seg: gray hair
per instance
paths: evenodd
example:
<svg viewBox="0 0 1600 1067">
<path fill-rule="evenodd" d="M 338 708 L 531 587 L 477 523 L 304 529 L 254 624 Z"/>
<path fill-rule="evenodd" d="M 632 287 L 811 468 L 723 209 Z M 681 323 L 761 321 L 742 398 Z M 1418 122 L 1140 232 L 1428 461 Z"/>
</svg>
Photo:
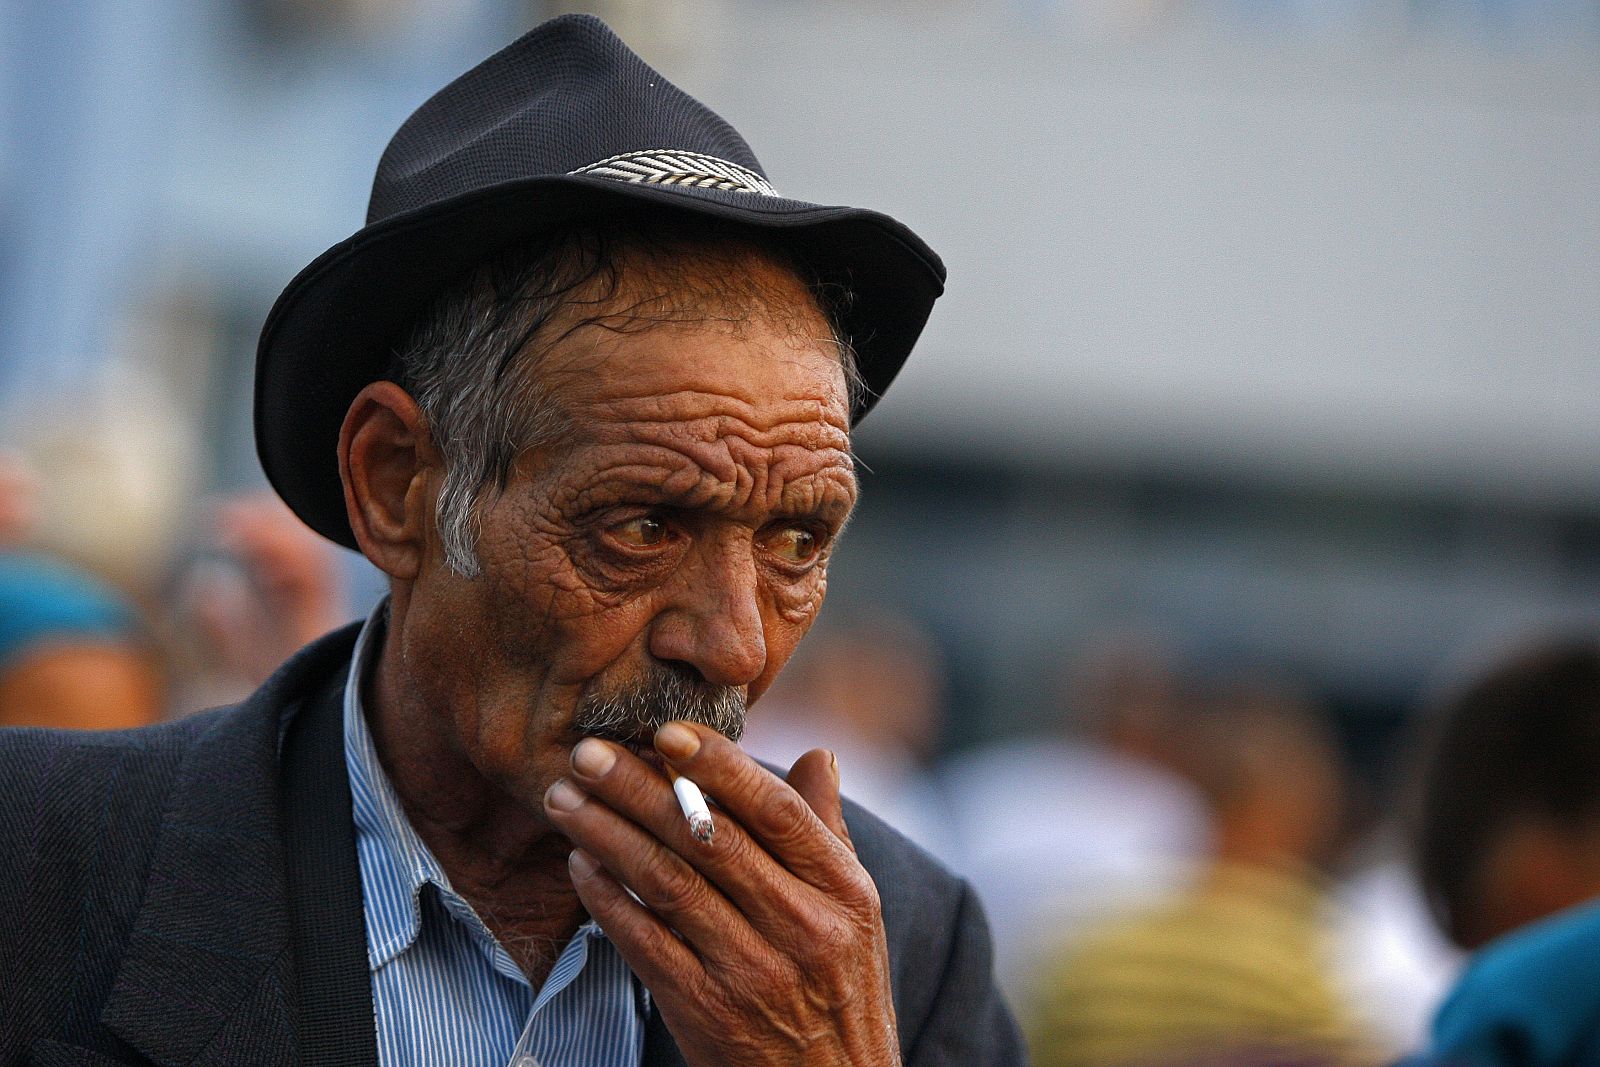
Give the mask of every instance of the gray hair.
<svg viewBox="0 0 1600 1067">
<path fill-rule="evenodd" d="M 433 443 L 442 456 L 446 470 L 436 504 L 436 522 L 448 567 L 468 579 L 482 574 L 476 550 L 482 504 L 508 485 L 517 458 L 529 450 L 555 442 L 569 429 L 568 419 L 539 380 L 541 357 L 563 339 L 589 324 L 627 333 L 664 322 L 693 321 L 705 313 L 690 297 L 742 298 L 754 304 L 768 295 L 752 282 L 723 277 L 682 293 L 663 293 L 619 310 L 612 304 L 620 288 L 625 256 L 631 269 L 643 264 L 681 289 L 683 280 L 670 266 L 739 246 L 786 263 L 804 280 L 825 316 L 838 348 L 852 412 L 865 389 L 842 318 L 852 296 L 840 286 L 812 279 L 797 260 L 736 233 L 722 233 L 703 224 L 654 223 L 641 228 L 603 227 L 559 232 L 496 256 L 461 277 L 419 316 L 386 374 L 413 397 L 426 418 Z"/>
</svg>

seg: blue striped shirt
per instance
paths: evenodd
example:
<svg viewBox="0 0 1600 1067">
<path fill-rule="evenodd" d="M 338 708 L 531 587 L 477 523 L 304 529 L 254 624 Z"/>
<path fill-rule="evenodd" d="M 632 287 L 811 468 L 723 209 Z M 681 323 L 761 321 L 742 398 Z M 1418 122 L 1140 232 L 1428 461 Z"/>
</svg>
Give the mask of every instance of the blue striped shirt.
<svg viewBox="0 0 1600 1067">
<path fill-rule="evenodd" d="M 368 954 L 372 975 L 379 1062 L 382 1067 L 638 1067 L 642 1053 L 648 995 L 604 933 L 591 921 L 583 925 L 566 946 L 538 993 L 467 902 L 451 888 L 446 873 L 410 824 L 377 755 L 362 707 L 361 682 L 380 643 L 388 605 L 378 607 L 360 634 L 345 689 L 344 733 L 364 902 Z"/>
</svg>

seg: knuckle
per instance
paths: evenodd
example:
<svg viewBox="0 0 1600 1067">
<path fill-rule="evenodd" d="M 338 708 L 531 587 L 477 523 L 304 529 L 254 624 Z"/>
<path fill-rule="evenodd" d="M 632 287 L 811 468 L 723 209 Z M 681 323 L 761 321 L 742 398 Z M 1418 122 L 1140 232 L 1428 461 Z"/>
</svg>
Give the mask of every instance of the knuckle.
<svg viewBox="0 0 1600 1067">
<path fill-rule="evenodd" d="M 734 791 L 739 795 L 748 796 L 757 795 L 769 787 L 773 777 L 747 754 L 735 747 L 726 754 L 728 761 L 725 772 Z"/>
<path fill-rule="evenodd" d="M 808 952 L 823 960 L 833 961 L 854 959 L 854 950 L 858 942 L 859 930 L 856 924 L 830 912 L 817 912 L 802 922 Z"/>
<path fill-rule="evenodd" d="M 852 898 L 865 910 L 876 916 L 881 915 L 882 905 L 880 892 L 874 881 L 864 869 L 859 869 L 850 880 L 846 892 Z"/>
<path fill-rule="evenodd" d="M 676 936 L 656 921 L 640 922 L 633 936 L 645 958 L 652 960 L 665 960 L 670 958 L 669 954 L 676 946 Z"/>
<path fill-rule="evenodd" d="M 810 827 L 810 808 L 799 794 L 788 788 L 775 789 L 762 802 L 759 809 L 760 825 L 764 834 L 779 842 L 792 841 L 804 835 Z"/>
<path fill-rule="evenodd" d="M 882 905 L 879 891 L 875 883 L 863 868 L 853 865 L 830 882 L 829 895 L 849 914 L 857 919 L 877 920 L 881 915 Z"/>
<path fill-rule="evenodd" d="M 625 766 L 617 768 L 624 773 L 611 772 L 603 784 L 609 786 L 619 804 L 631 812 L 640 812 L 648 810 L 657 790 L 664 789 L 671 790 L 643 762 L 636 757 L 625 762 Z"/>
<path fill-rule="evenodd" d="M 636 890 L 651 908 L 668 911 L 676 911 L 693 907 L 699 898 L 703 883 L 681 858 L 664 850 L 654 850 L 643 860 L 640 870 L 640 884 Z"/>
</svg>

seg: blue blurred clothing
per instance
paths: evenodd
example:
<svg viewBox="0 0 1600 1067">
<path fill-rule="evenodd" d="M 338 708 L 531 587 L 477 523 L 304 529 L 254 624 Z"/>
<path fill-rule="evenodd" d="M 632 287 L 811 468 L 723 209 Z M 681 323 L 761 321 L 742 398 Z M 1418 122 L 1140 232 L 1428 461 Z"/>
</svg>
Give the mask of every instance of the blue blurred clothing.
<svg viewBox="0 0 1600 1067">
<path fill-rule="evenodd" d="M 136 636 L 139 629 L 132 609 L 117 594 L 92 577 L 66 565 L 41 556 L 8 552 L 0 553 L 0 670 L 41 642 L 62 639 L 126 640 Z"/>
<path fill-rule="evenodd" d="M 1432 1046 L 1426 1053 L 1405 1062 L 1404 1067 L 1575 1067 L 1600 1064 L 1600 901 L 1566 910 L 1497 940 L 1478 953 L 1444 1003 L 1435 1020 Z"/>
</svg>

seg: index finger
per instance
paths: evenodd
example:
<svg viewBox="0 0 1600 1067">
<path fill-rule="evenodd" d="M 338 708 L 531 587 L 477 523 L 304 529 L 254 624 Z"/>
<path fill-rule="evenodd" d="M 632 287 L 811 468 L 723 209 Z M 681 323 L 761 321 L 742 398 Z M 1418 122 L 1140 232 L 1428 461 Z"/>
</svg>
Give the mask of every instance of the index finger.
<svg viewBox="0 0 1600 1067">
<path fill-rule="evenodd" d="M 655 734 L 655 747 L 677 772 L 695 782 L 780 864 L 798 877 L 824 890 L 843 891 L 853 884 L 861 871 L 853 852 L 800 793 L 756 761 L 731 740 L 710 728 L 680 720 L 665 724 Z M 832 806 L 837 807 L 837 788 L 834 784 Z"/>
</svg>

